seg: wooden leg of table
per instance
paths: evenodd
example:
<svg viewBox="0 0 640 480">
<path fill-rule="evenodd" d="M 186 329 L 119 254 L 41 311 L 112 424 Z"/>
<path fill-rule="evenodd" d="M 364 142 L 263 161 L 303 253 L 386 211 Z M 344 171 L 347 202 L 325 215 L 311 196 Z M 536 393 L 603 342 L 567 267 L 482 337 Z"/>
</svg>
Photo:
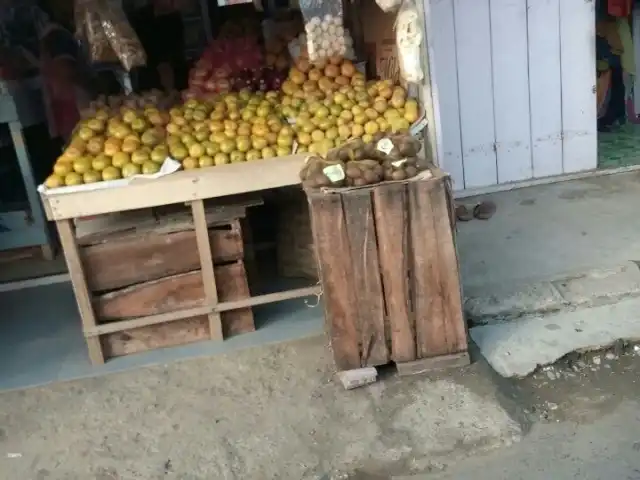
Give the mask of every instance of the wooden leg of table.
<svg viewBox="0 0 640 480">
<path fill-rule="evenodd" d="M 41 252 L 44 260 L 51 261 L 55 258 L 55 254 L 54 250 L 52 246 L 48 244 L 44 245 L 41 245 Z"/>
<path fill-rule="evenodd" d="M 218 303 L 218 298 L 213 261 L 209 236 L 203 201 L 198 200 L 191 203 L 194 224 L 198 249 L 200 258 L 202 279 L 203 280 L 205 296 L 207 304 L 212 307 L 216 307 Z M 208 315 L 210 335 L 212 340 L 223 340 L 221 318 L 220 313 L 213 312 Z"/>
<path fill-rule="evenodd" d="M 62 248 L 69 272 L 71 281 L 82 322 L 83 332 L 96 327 L 96 321 L 89 290 L 86 281 L 75 237 L 74 230 L 71 220 L 60 220 L 56 222 Z M 93 365 L 97 365 L 105 363 L 99 336 L 89 336 L 85 333 L 88 349 L 90 359 Z"/>
</svg>

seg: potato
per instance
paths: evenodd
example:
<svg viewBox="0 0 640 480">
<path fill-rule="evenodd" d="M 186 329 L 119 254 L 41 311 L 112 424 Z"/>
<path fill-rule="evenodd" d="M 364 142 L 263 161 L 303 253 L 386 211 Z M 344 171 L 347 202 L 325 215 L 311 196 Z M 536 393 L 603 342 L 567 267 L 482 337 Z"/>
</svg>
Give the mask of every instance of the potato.
<svg viewBox="0 0 640 480">
<path fill-rule="evenodd" d="M 391 178 L 394 180 L 399 181 L 407 179 L 407 174 L 404 170 L 400 169 L 397 170 L 396 170 L 391 174 Z"/>
<path fill-rule="evenodd" d="M 367 184 L 372 184 L 377 183 L 380 181 L 380 177 L 378 176 L 374 170 L 370 169 L 369 170 L 365 170 L 363 174 L 363 178 Z"/>
<path fill-rule="evenodd" d="M 353 178 L 351 179 L 359 178 L 363 175 L 362 171 L 355 162 L 350 162 L 346 164 L 346 166 L 345 173 L 348 178 Z"/>
<path fill-rule="evenodd" d="M 405 171 L 408 178 L 410 178 L 415 176 L 418 174 L 418 170 L 416 166 L 411 165 L 407 165 L 405 168 Z"/>
</svg>

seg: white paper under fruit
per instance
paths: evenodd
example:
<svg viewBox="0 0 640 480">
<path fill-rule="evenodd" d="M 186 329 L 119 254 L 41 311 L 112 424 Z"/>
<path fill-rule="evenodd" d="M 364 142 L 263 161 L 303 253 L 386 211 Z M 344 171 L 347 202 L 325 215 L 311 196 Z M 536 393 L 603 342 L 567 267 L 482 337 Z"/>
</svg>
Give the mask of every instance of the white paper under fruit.
<svg viewBox="0 0 640 480">
<path fill-rule="evenodd" d="M 181 163 L 169 157 L 167 157 L 163 163 L 159 171 L 153 174 L 139 174 L 127 178 L 72 186 L 67 186 L 51 189 L 47 188 L 44 184 L 38 185 L 38 191 L 42 194 L 49 196 L 79 192 L 93 191 L 110 188 L 114 188 L 126 186 L 137 180 L 144 179 L 151 180 L 160 178 L 176 172 L 181 169 Z"/>
</svg>

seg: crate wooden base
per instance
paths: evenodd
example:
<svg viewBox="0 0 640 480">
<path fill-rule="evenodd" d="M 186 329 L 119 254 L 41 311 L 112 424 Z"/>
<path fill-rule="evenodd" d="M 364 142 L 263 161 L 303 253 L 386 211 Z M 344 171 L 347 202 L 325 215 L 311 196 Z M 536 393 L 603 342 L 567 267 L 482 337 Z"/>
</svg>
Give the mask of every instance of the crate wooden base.
<svg viewBox="0 0 640 480">
<path fill-rule="evenodd" d="M 467 336 L 463 315 L 452 219 L 451 196 L 448 177 L 437 170 L 433 177 L 328 193 L 308 192 L 314 236 L 324 297 L 325 315 L 336 364 L 341 371 L 383 365 L 391 362 L 401 363 L 467 352 Z"/>
</svg>

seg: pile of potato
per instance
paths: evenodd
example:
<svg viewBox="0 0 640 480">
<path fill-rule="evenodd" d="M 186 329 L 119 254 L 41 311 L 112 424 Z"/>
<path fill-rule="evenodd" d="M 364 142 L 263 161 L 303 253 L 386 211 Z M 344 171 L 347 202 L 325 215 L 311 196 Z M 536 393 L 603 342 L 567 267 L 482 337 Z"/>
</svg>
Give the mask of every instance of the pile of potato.
<svg viewBox="0 0 640 480">
<path fill-rule="evenodd" d="M 417 156 L 420 149 L 420 142 L 408 134 L 386 135 L 381 133 L 376 135 L 372 142 L 365 143 L 359 138 L 350 141 L 338 148 L 331 150 L 324 158 L 317 156 L 309 156 L 300 174 L 304 188 L 309 189 L 352 187 L 371 185 L 386 181 L 402 181 L 416 176 L 421 170 Z"/>
</svg>

